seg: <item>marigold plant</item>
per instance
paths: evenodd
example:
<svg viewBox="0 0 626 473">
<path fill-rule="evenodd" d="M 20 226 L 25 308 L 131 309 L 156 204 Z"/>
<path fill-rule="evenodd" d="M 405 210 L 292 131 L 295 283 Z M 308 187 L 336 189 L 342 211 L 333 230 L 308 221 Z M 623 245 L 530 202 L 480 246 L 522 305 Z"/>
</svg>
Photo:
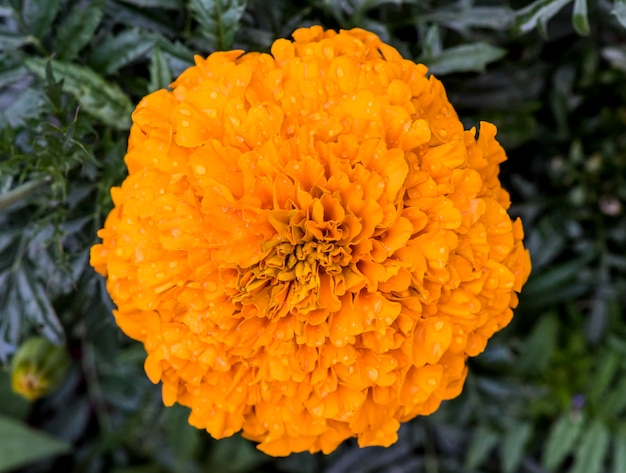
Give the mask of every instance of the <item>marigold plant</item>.
<svg viewBox="0 0 626 473">
<path fill-rule="evenodd" d="M 145 372 L 154 383 L 161 381 L 164 403 L 190 406 L 189 423 L 220 439 L 240 431 L 271 456 L 301 451 L 332 451 L 346 438 L 357 437 L 361 446 L 393 444 L 400 423 L 435 411 L 442 401 L 459 395 L 467 374 L 466 359 L 483 351 L 488 338 L 510 322 L 519 292 L 530 271 L 530 258 L 522 243 L 523 226 L 508 215 L 509 196 L 498 180 L 499 164 L 507 159 L 490 122 L 465 132 L 438 79 L 427 75 L 427 67 L 407 60 L 372 33 L 359 29 L 337 32 L 315 27 L 295 31 L 293 42 L 282 38 L 272 45 L 271 54 L 219 52 L 200 58 L 166 89 L 145 96 L 134 112 L 126 162 L 130 174 L 120 187 L 112 188 L 114 207 L 99 235 L 103 241 L 92 248 L 91 265 L 108 278 L 107 287 L 118 308 L 114 313 L 121 330 L 146 346 Z"/>
</svg>

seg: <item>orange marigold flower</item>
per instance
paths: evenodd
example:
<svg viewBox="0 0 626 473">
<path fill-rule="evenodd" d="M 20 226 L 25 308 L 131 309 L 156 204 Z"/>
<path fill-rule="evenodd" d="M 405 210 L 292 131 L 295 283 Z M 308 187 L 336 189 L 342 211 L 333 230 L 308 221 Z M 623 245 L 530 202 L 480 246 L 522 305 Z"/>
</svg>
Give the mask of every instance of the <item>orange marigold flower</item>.
<svg viewBox="0 0 626 473">
<path fill-rule="evenodd" d="M 118 308 L 113 315 L 123 331 L 146 346 L 145 372 L 154 383 L 161 381 L 164 404 L 180 403 L 191 408 L 189 423 L 220 439 L 240 431 L 271 456 L 300 451 L 332 451 L 345 439 L 357 436 L 360 446 L 393 444 L 401 422 L 434 412 L 442 401 L 460 394 L 467 371 L 465 358 L 481 353 L 488 338 L 508 324 L 531 265 L 520 221 L 508 217 L 509 196 L 498 180 L 499 165 L 506 157 L 489 122 L 465 132 L 439 81 L 368 31 L 357 29 L 336 33 L 317 26 L 295 31 L 293 41 L 281 39 L 272 44 L 271 55 L 230 51 L 199 58 L 170 85 L 145 97 L 134 112 L 126 162 L 130 174 L 120 187 L 111 189 L 115 206 L 99 234 L 103 241 L 91 250 L 91 265 L 108 278 L 107 287 Z"/>
</svg>

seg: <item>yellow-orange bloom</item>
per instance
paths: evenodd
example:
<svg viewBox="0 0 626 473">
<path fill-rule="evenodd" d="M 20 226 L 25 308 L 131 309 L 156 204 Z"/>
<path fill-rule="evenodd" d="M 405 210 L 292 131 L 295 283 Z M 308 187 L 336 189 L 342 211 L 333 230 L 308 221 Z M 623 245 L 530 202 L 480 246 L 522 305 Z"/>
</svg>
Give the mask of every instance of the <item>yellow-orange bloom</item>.
<svg viewBox="0 0 626 473">
<path fill-rule="evenodd" d="M 99 234 L 103 242 L 92 248 L 91 265 L 108 278 L 107 287 L 117 307 L 116 322 L 127 335 L 144 343 L 148 355 L 144 366 L 151 381 L 162 382 L 164 404 L 180 403 L 191 408 L 189 422 L 218 439 L 240 431 L 271 456 L 300 451 L 332 451 L 346 438 L 357 436 L 360 446 L 393 444 L 400 423 L 436 410 L 441 401 L 460 394 L 466 374 L 466 358 L 482 352 L 489 337 L 509 323 L 520 290 L 530 271 L 529 255 L 522 245 L 522 225 L 508 216 L 509 196 L 498 181 L 499 164 L 507 158 L 489 122 L 465 132 L 438 79 L 427 77 L 427 67 L 406 60 L 372 33 L 359 29 L 337 32 L 315 27 L 295 31 L 293 42 L 282 38 L 272 45 L 271 54 L 216 52 L 182 73 L 169 90 L 159 90 L 142 99 L 134 113 L 126 162 L 130 175 L 112 194 L 115 206 Z"/>
</svg>

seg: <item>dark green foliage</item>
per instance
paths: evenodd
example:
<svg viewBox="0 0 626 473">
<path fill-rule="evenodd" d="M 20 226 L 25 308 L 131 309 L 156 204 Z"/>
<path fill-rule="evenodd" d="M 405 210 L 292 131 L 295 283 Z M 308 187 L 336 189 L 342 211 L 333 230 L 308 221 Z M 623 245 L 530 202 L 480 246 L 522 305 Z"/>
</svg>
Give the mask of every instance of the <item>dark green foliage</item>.
<svg viewBox="0 0 626 473">
<path fill-rule="evenodd" d="M 626 0 L 537 0 L 533 1 L 399 0 L 288 0 L 8 0 L 0 4 L 0 364 L 6 368 L 16 347 L 37 333 L 66 346 L 73 364 L 59 391 L 30 405 L 11 393 L 6 372 L 0 374 L 0 472 L 21 465 L 24 472 L 62 471 L 88 473 L 243 472 L 326 473 L 366 472 L 483 473 L 626 473 L 626 192 Z M 358 449 L 355 442 L 347 442 L 329 456 L 301 454 L 279 459 L 268 458 L 239 436 L 217 442 L 187 424 L 185 407 L 163 408 L 159 388 L 148 381 L 143 370 L 144 348 L 124 337 L 114 323 L 103 280 L 88 265 L 89 250 L 112 204 L 109 189 L 125 177 L 123 161 L 133 105 L 145 94 L 164 87 L 193 62 L 193 55 L 234 48 L 266 52 L 274 39 L 288 36 L 295 28 L 314 24 L 332 28 L 364 27 L 375 32 L 409 58 L 426 63 L 444 82 L 450 99 L 468 128 L 483 120 L 495 122 L 510 159 L 502 167 L 502 181 L 512 193 L 513 211 L 523 219 L 534 268 L 511 326 L 494 337 L 483 355 L 470 361 L 470 374 L 463 394 L 427 418 L 419 418 L 401 427 L 398 443 L 389 448 Z"/>
</svg>

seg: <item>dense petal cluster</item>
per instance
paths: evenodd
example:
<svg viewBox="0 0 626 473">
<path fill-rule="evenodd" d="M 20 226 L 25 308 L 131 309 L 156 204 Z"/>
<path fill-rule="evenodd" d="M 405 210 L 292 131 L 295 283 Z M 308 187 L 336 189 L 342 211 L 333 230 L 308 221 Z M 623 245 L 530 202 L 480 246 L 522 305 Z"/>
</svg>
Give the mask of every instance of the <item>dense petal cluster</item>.
<svg viewBox="0 0 626 473">
<path fill-rule="evenodd" d="M 170 87 L 145 97 L 134 112 L 126 163 L 130 174 L 120 187 L 111 189 L 115 206 L 99 235 L 103 241 L 92 249 L 91 264 L 108 279 L 107 288 L 116 304 L 115 319 L 125 334 L 144 343 L 147 353 L 145 371 L 154 383 L 161 381 L 165 405 L 178 402 L 191 408 L 189 422 L 219 439 L 240 431 L 271 456 L 304 450 L 330 452 L 344 439 L 357 436 L 360 446 L 392 444 L 400 423 L 436 410 L 441 401 L 459 395 L 466 375 L 466 358 L 480 353 L 491 335 L 509 323 L 519 292 L 531 269 L 521 223 L 508 217 L 509 197 L 498 181 L 499 164 L 506 159 L 492 124 L 482 122 L 479 130 L 464 130 L 439 81 L 371 33 L 358 29 L 336 32 L 312 26 L 274 43 L 269 54 L 222 52 L 199 58 Z"/>
</svg>

